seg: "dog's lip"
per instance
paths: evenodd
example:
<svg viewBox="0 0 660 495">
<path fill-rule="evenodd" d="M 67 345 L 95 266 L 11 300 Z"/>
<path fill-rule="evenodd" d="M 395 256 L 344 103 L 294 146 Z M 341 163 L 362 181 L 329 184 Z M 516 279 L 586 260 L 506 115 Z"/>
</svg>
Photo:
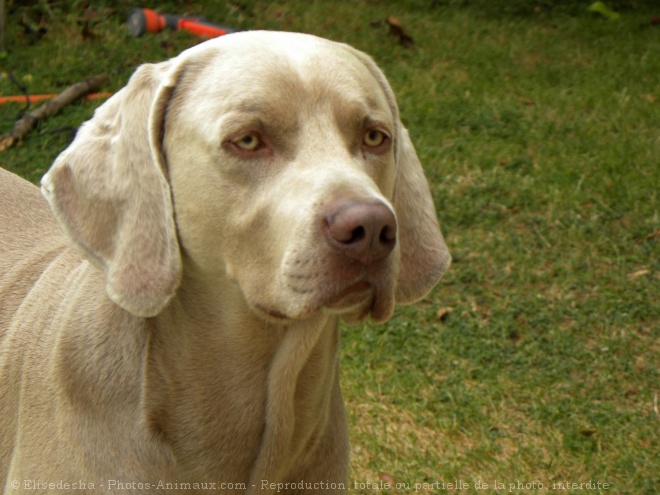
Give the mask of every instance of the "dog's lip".
<svg viewBox="0 0 660 495">
<path fill-rule="evenodd" d="M 258 304 L 254 306 L 257 307 L 255 308 L 269 317 L 274 318 L 281 321 L 289 319 L 290 317 L 285 314 L 273 309 L 269 309 Z"/>
<path fill-rule="evenodd" d="M 294 319 L 303 319 L 309 317 L 325 308 L 334 313 L 338 314 L 352 310 L 369 302 L 373 299 L 374 287 L 368 280 L 362 278 L 350 282 L 333 294 L 329 296 L 326 300 L 315 305 L 313 309 L 309 308 L 303 313 L 294 315 L 288 314 L 279 310 L 258 303 L 253 305 L 257 311 L 271 321 L 276 322 L 283 322 Z"/>
<path fill-rule="evenodd" d="M 360 279 L 350 283 L 345 287 L 329 298 L 327 303 L 322 305 L 330 309 L 338 309 L 351 308 L 363 303 L 370 297 L 373 291 L 373 286 L 367 279 Z"/>
</svg>

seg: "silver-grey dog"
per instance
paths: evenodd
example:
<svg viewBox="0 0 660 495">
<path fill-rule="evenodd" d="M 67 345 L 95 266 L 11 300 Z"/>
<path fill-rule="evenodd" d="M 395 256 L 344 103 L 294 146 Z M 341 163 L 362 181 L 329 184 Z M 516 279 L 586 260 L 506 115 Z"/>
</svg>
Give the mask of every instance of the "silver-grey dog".
<svg viewBox="0 0 660 495">
<path fill-rule="evenodd" d="M 419 301 L 435 284 L 450 264 L 428 185 L 386 79 L 369 57 L 348 46 L 307 35 L 248 31 L 205 42 L 164 63 L 140 66 L 126 87 L 101 106 L 43 178 L 41 191 L 13 175 L 0 170 L 0 489 L 4 494 L 49 492 L 194 493 L 335 493 L 347 490 L 349 446 L 345 413 L 338 378 L 338 319 L 387 321 L 395 305 Z"/>
</svg>

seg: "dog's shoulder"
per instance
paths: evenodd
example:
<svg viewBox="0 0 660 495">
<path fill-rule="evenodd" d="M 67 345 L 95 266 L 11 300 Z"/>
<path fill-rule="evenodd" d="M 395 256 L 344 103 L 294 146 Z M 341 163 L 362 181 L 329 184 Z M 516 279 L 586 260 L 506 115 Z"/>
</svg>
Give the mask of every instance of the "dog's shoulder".
<svg viewBox="0 0 660 495">
<path fill-rule="evenodd" d="M 0 167 L 0 246 L 11 245 L 15 250 L 32 245 L 34 241 L 33 236 L 43 237 L 59 234 L 60 230 L 47 202 L 40 192 L 38 187 L 18 176 Z M 5 250 L 0 248 L 0 252 Z"/>
<path fill-rule="evenodd" d="M 0 169 L 0 299 L 3 307 L 0 316 L 5 312 L 14 309 L 40 276 L 47 265 L 56 257 L 68 250 L 72 251 L 53 215 L 48 204 L 41 194 L 38 187 L 10 172 Z"/>
</svg>

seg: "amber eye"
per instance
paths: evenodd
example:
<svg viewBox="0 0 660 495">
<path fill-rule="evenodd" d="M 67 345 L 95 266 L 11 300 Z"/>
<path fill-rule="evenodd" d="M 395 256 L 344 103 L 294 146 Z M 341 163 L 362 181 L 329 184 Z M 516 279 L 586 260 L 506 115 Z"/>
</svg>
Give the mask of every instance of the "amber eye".
<svg viewBox="0 0 660 495">
<path fill-rule="evenodd" d="M 262 142 L 260 138 L 257 134 L 249 134 L 242 137 L 234 142 L 235 145 L 242 150 L 247 151 L 254 151 L 258 150 L 261 146 Z"/>
<path fill-rule="evenodd" d="M 363 144 L 369 147 L 375 148 L 383 144 L 387 138 L 385 133 L 376 129 L 373 129 L 366 132 L 363 139 Z"/>
</svg>

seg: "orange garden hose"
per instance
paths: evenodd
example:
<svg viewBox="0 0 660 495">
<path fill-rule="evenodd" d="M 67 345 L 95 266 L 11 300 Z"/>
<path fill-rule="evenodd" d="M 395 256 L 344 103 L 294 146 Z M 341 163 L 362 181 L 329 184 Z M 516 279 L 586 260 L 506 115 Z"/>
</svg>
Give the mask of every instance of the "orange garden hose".
<svg viewBox="0 0 660 495">
<path fill-rule="evenodd" d="M 33 94 L 31 95 L 22 95 L 4 96 L 0 96 L 0 105 L 12 102 L 20 103 L 24 103 L 27 101 L 30 103 L 34 103 L 45 100 L 51 99 L 57 96 L 57 94 Z M 100 92 L 98 93 L 92 93 L 85 96 L 83 100 L 87 101 L 106 98 L 112 96 L 112 93 L 106 92 Z"/>
</svg>

